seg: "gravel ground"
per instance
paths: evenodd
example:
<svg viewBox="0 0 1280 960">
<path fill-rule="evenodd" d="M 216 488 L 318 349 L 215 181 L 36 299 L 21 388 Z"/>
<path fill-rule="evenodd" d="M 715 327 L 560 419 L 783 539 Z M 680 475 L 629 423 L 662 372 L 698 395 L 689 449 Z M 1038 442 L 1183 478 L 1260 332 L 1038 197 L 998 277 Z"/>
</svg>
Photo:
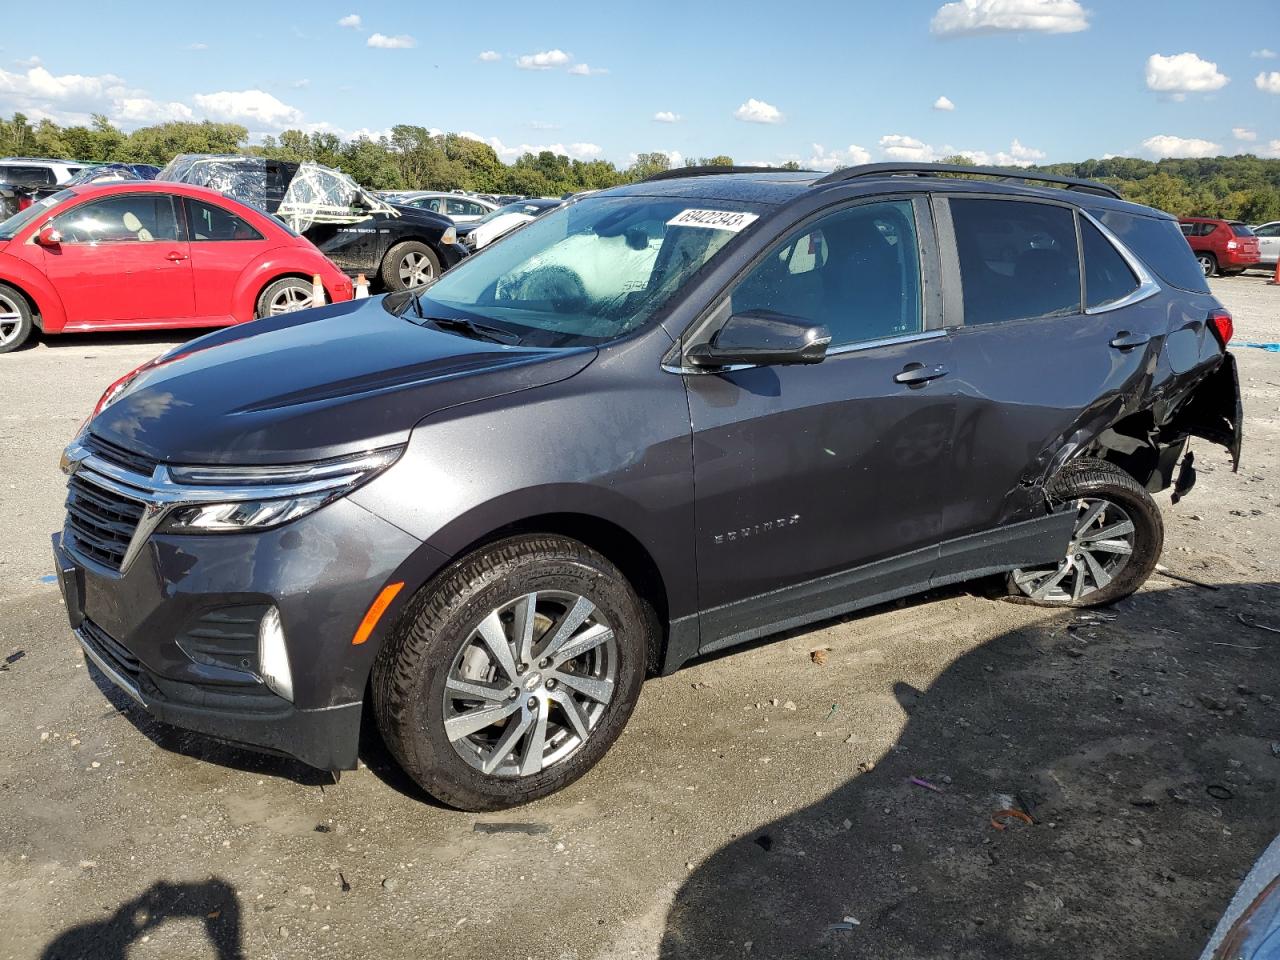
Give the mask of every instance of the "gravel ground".
<svg viewBox="0 0 1280 960">
<path fill-rule="evenodd" d="M 560 795 L 505 814 L 476 816 L 443 809 L 418 794 L 368 736 L 363 767 L 335 784 L 295 763 L 236 750 L 150 722 L 86 669 L 68 632 L 48 559 L 48 534 L 62 523 L 58 453 L 105 385 L 169 343 L 160 338 L 74 337 L 0 358 L 0 654 L 15 657 L 0 674 L 0 957 L 437 957 L 640 958 L 851 955 L 873 957 L 1196 957 L 1243 875 L 1279 830 L 1280 663 L 1274 634 L 1238 620 L 1280 626 L 1280 515 L 1275 504 L 1280 355 L 1238 348 L 1247 411 L 1245 466 L 1233 475 L 1221 451 L 1199 444 L 1200 484 L 1185 501 L 1165 507 L 1168 569 L 1217 586 L 1215 591 L 1156 575 L 1142 592 L 1098 620 L 996 602 L 980 588 L 951 590 L 786 635 L 649 682 L 628 731 L 594 772 Z M 1213 282 L 1245 341 L 1280 341 L 1280 293 L 1259 274 Z M 991 814 L 1009 805 L 1027 808 L 1035 822 L 994 829 Z"/>
</svg>

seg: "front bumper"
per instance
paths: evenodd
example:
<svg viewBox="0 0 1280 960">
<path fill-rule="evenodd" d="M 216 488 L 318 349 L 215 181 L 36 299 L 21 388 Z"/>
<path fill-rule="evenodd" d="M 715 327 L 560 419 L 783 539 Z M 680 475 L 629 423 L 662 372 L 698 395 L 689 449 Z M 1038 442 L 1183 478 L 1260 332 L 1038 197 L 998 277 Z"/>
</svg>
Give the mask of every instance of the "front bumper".
<svg viewBox="0 0 1280 960">
<path fill-rule="evenodd" d="M 123 575 L 71 551 L 60 534 L 53 537 L 54 559 L 71 626 L 87 658 L 109 679 L 157 720 L 245 746 L 285 754 L 324 770 L 354 769 L 364 689 L 382 637 L 354 646 L 351 640 L 371 601 L 408 559 L 421 563 L 422 543 L 344 498 L 298 521 L 263 532 L 200 536 L 154 534 Z M 293 702 L 272 693 L 257 673 L 256 623 L 272 605 L 279 611 L 293 680 Z M 399 612 L 394 604 L 383 617 L 383 626 L 393 623 Z"/>
</svg>

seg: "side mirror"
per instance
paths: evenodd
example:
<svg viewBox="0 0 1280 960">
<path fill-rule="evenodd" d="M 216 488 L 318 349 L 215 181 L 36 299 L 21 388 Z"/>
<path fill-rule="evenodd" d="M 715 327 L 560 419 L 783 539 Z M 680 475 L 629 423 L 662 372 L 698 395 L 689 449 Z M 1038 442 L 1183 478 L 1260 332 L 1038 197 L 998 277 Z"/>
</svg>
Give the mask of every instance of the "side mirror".
<svg viewBox="0 0 1280 960">
<path fill-rule="evenodd" d="M 62 237 L 61 233 L 50 225 L 46 225 L 40 229 L 35 238 L 35 242 L 39 245 L 45 247 L 56 247 L 60 245 L 62 241 Z"/>
<path fill-rule="evenodd" d="M 825 326 L 812 324 L 806 320 L 770 311 L 751 311 L 732 315 L 710 341 L 693 346 L 685 354 L 687 363 L 700 368 L 713 368 L 740 364 L 765 365 L 816 364 L 824 359 L 832 336 Z"/>
</svg>

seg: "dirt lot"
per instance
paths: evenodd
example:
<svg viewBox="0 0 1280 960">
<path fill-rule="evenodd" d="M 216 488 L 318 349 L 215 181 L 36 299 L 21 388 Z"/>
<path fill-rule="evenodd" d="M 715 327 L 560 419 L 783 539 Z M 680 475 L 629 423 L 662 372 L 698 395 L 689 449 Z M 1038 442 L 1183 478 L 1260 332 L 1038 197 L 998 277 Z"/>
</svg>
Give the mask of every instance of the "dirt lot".
<svg viewBox="0 0 1280 960">
<path fill-rule="evenodd" d="M 1212 590 L 1161 577 L 1099 621 L 1001 603 L 974 587 L 873 611 L 710 660 L 648 685 L 631 726 L 597 770 L 561 795 L 503 815 L 468 815 L 433 806 L 397 773 L 374 738 L 366 738 L 365 767 L 334 784 L 298 765 L 233 749 L 151 723 L 86 668 L 68 631 L 49 564 L 48 534 L 61 525 L 60 449 L 107 382 L 162 349 L 165 341 L 75 338 L 0 358 L 0 657 L 0 784 L 0 958 L 59 957 L 445 957 L 616 958 L 643 957 L 1196 957 L 1242 875 L 1280 829 L 1280 662 L 1276 635 L 1237 619 L 1280 626 L 1280 511 L 1275 499 L 1280 417 L 1280 356 L 1240 347 L 1248 422 L 1244 469 L 1232 475 L 1221 452 L 1200 444 L 1201 482 L 1184 502 L 1166 508 L 1168 569 L 1218 586 Z M 1214 282 L 1244 341 L 1280 341 L 1280 292 L 1258 275 Z M 992 828 L 993 811 L 1022 806 L 1035 821 Z M 809 655 L 830 647 L 822 666 Z"/>
</svg>

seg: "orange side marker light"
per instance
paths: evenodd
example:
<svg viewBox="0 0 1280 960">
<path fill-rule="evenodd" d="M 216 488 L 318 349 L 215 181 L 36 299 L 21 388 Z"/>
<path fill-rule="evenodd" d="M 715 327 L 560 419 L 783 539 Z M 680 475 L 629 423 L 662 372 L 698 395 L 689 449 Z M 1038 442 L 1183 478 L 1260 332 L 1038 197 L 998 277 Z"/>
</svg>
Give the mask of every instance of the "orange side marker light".
<svg viewBox="0 0 1280 960">
<path fill-rule="evenodd" d="M 403 587 L 405 582 L 396 582 L 387 585 L 378 595 L 369 608 L 353 637 L 352 645 L 360 645 L 367 640 L 377 625 L 382 616 Z"/>
</svg>

